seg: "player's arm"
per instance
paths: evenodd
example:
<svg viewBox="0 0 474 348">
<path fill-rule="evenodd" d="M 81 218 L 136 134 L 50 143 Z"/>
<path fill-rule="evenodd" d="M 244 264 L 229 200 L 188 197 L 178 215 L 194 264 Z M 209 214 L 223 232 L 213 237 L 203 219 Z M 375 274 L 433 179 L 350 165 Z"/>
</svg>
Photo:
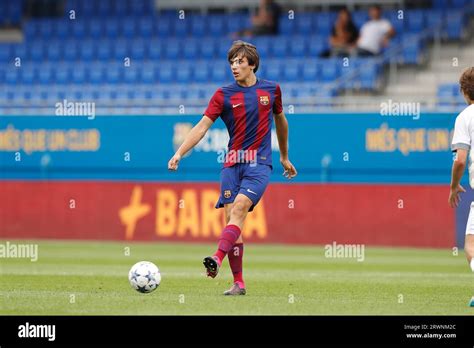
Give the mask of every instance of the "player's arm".
<svg viewBox="0 0 474 348">
<path fill-rule="evenodd" d="M 456 157 L 453 163 L 452 170 L 451 179 L 450 192 L 448 201 L 450 206 L 453 208 L 458 206 L 461 199 L 460 198 L 459 193 L 466 192 L 464 188 L 460 185 L 461 179 L 465 170 L 467 157 L 468 155 L 468 150 L 463 148 L 458 148 L 456 151 Z"/>
<path fill-rule="evenodd" d="M 178 170 L 178 164 L 182 157 L 196 145 L 204 136 L 210 127 L 212 126 L 213 122 L 209 117 L 203 116 L 201 120 L 195 125 L 187 135 L 184 141 L 170 160 L 168 164 L 168 170 Z"/>
<path fill-rule="evenodd" d="M 288 152 L 288 122 L 285 115 L 283 111 L 279 113 L 274 115 L 277 137 L 279 145 L 280 153 L 280 161 L 284 169 L 283 175 L 289 179 L 296 176 L 297 172 L 293 164 L 289 161 Z"/>
</svg>

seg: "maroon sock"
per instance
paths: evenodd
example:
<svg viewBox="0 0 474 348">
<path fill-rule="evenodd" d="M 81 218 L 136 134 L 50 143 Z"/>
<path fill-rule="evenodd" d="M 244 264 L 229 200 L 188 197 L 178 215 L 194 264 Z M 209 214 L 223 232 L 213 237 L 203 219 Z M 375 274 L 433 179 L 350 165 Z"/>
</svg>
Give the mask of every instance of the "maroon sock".
<svg viewBox="0 0 474 348">
<path fill-rule="evenodd" d="M 244 250 L 243 243 L 236 243 L 228 254 L 229 264 L 233 274 L 234 278 L 234 283 L 238 283 L 241 288 L 245 288 L 245 284 L 243 278 L 243 269 L 242 265 L 243 255 Z"/>
<path fill-rule="evenodd" d="M 239 237 L 241 232 L 240 228 L 238 226 L 228 224 L 224 229 L 219 239 L 218 245 L 218 249 L 214 255 L 218 257 L 221 263 L 225 256 L 231 249 Z"/>
</svg>

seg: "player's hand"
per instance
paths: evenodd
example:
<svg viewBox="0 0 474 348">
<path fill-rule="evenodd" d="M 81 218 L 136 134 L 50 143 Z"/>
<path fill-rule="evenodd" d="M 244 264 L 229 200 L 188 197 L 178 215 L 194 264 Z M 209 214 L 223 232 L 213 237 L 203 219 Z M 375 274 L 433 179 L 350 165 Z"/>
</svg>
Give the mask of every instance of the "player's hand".
<svg viewBox="0 0 474 348">
<path fill-rule="evenodd" d="M 281 158 L 280 161 L 284 169 L 283 175 L 287 178 L 290 179 L 298 174 L 295 168 L 291 162 L 286 158 Z"/>
<path fill-rule="evenodd" d="M 451 188 L 450 191 L 448 202 L 451 208 L 458 207 L 459 203 L 461 200 L 459 194 L 467 191 L 460 185 L 458 185 L 455 189 Z"/>
<path fill-rule="evenodd" d="M 178 154 L 176 154 L 169 160 L 168 165 L 168 170 L 171 170 L 176 171 L 178 168 L 178 164 L 181 159 L 181 156 Z"/>
</svg>

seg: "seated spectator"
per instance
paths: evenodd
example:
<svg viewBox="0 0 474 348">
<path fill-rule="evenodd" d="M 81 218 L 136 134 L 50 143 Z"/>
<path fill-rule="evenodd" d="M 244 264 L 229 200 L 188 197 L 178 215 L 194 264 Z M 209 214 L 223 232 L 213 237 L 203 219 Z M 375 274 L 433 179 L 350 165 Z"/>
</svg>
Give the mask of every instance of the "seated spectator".
<svg viewBox="0 0 474 348">
<path fill-rule="evenodd" d="M 395 34 L 394 28 L 388 20 L 381 18 L 381 8 L 378 6 L 372 6 L 369 10 L 369 14 L 370 20 L 362 26 L 357 44 L 356 53 L 359 56 L 372 56 L 379 55 L 384 47 L 388 46 L 390 40 Z"/>
<path fill-rule="evenodd" d="M 248 29 L 243 30 L 233 34 L 233 37 L 236 38 L 243 36 L 249 37 L 261 35 L 276 35 L 278 32 L 278 21 L 281 10 L 279 5 L 272 0 L 261 0 L 256 14 L 252 18 L 252 23 L 253 27 Z"/>
<path fill-rule="evenodd" d="M 340 10 L 336 21 L 332 29 L 330 38 L 329 39 L 330 49 L 326 51 L 321 54 L 322 57 L 337 56 L 347 56 L 352 50 L 355 46 L 358 36 L 358 30 L 354 23 L 353 23 L 351 15 L 347 8 L 343 8 L 345 9 Z"/>
</svg>

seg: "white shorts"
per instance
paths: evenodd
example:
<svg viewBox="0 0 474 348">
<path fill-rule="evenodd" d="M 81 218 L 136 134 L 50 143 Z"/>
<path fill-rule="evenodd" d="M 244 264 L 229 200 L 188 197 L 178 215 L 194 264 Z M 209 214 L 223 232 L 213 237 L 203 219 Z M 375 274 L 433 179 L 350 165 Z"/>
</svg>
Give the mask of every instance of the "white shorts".
<svg viewBox="0 0 474 348">
<path fill-rule="evenodd" d="M 474 202 L 472 202 L 470 206 L 470 210 L 468 219 L 466 227 L 466 235 L 470 235 L 468 234 L 474 235 Z"/>
</svg>

